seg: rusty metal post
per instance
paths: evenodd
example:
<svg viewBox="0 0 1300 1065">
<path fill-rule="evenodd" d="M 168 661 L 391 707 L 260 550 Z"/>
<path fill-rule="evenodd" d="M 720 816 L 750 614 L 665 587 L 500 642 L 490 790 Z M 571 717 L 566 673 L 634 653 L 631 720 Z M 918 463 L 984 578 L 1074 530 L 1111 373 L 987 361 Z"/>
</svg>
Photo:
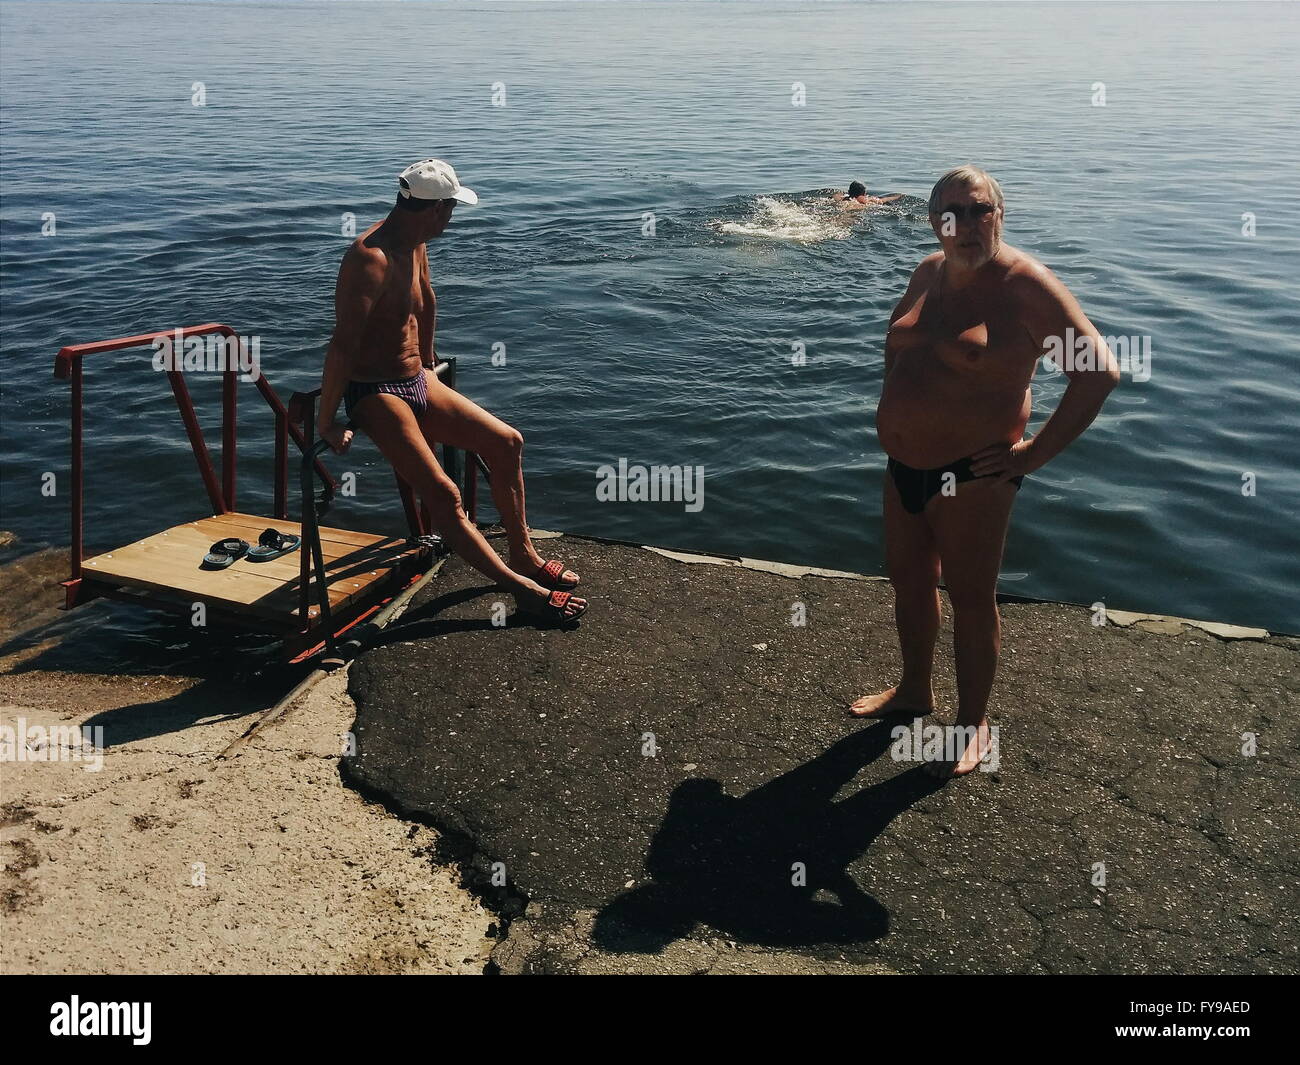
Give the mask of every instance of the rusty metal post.
<svg viewBox="0 0 1300 1065">
<path fill-rule="evenodd" d="M 222 478 L 224 503 L 226 513 L 236 510 L 237 429 L 237 370 L 228 366 L 223 375 L 222 392 L 222 455 L 223 473 Z M 232 330 L 230 336 L 235 336 Z"/>
<path fill-rule="evenodd" d="M 288 447 L 288 416 L 284 410 L 275 410 L 275 467 L 274 510 L 275 517 L 281 520 L 286 520 L 288 516 L 287 505 Z"/>
<path fill-rule="evenodd" d="M 167 373 L 203 481 L 215 513 L 220 514 L 228 512 L 206 444 L 194 410 L 187 386 L 182 372 L 170 369 Z"/>
<path fill-rule="evenodd" d="M 77 357 L 71 362 L 71 402 L 72 406 L 71 429 L 71 543 L 70 547 L 71 577 L 65 592 L 65 602 L 67 609 L 75 605 L 82 575 L 84 551 L 83 494 L 83 371 L 81 358 Z"/>
</svg>

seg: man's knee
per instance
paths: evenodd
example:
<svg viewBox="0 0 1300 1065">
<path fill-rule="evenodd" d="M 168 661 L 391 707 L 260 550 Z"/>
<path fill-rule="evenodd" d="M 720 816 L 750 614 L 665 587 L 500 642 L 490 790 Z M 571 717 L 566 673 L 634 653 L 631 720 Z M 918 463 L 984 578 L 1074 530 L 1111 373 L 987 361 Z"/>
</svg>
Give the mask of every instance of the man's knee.
<svg viewBox="0 0 1300 1065">
<path fill-rule="evenodd" d="M 908 558 L 891 558 L 887 560 L 887 570 L 889 578 L 897 595 L 905 596 L 932 594 L 938 586 L 940 574 L 937 560 L 913 556 Z"/>
<path fill-rule="evenodd" d="M 521 433 L 512 427 L 507 426 L 504 432 L 497 435 L 495 441 L 498 455 L 508 458 L 517 458 L 522 454 L 524 439 Z"/>
<path fill-rule="evenodd" d="M 996 616 L 997 611 L 996 596 L 996 584 L 971 586 L 961 583 L 948 583 L 946 589 L 954 618 L 967 617 L 974 619 L 982 617 Z"/>
<path fill-rule="evenodd" d="M 890 580 L 895 594 L 895 602 L 904 603 L 934 604 L 938 585 L 936 581 L 931 581 L 912 579 L 899 579 L 895 577 Z"/>
<path fill-rule="evenodd" d="M 455 484 L 448 479 L 440 479 L 431 481 L 422 487 L 420 495 L 428 509 L 434 525 L 441 528 L 448 523 L 457 521 L 463 513 L 461 495 Z"/>
</svg>

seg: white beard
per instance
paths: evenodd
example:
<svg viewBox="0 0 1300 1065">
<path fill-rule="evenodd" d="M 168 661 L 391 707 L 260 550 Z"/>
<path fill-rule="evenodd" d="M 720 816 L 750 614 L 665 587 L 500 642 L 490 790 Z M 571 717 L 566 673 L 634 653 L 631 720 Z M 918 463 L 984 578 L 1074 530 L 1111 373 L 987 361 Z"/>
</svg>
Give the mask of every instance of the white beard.
<svg viewBox="0 0 1300 1065">
<path fill-rule="evenodd" d="M 996 237 L 990 250 L 986 253 L 983 247 L 977 248 L 955 248 L 952 254 L 945 256 L 964 269 L 973 271 L 985 265 L 997 256 L 1000 246 L 1000 239 Z"/>
</svg>

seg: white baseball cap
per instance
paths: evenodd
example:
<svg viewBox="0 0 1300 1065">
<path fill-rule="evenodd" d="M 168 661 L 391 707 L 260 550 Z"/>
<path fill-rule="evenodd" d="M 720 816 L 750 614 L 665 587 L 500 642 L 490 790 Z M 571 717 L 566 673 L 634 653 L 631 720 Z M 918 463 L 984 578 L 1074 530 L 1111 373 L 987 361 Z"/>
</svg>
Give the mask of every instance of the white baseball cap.
<svg viewBox="0 0 1300 1065">
<path fill-rule="evenodd" d="M 405 169 L 398 177 L 400 197 L 426 200 L 454 199 L 462 203 L 472 205 L 478 202 L 478 194 L 460 185 L 457 175 L 450 164 L 441 160 L 429 158 L 413 164 Z"/>
</svg>

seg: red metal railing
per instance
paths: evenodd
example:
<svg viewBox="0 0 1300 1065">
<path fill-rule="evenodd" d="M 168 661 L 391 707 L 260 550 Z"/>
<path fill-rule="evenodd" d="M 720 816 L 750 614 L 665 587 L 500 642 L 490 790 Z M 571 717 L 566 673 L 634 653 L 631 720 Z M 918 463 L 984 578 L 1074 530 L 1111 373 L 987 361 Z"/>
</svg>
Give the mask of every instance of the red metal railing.
<svg viewBox="0 0 1300 1065">
<path fill-rule="evenodd" d="M 224 324 L 212 323 L 157 331 L 139 335 L 65 347 L 55 355 L 54 377 L 71 381 L 71 578 L 63 583 L 66 589 L 65 608 L 71 608 L 84 601 L 81 587 L 84 552 L 83 372 L 82 360 L 85 356 L 153 344 L 158 338 L 167 337 L 181 341 L 194 336 L 218 334 L 238 344 L 239 334 Z M 215 514 L 227 513 L 236 509 L 237 439 L 237 386 L 240 369 L 228 363 L 222 374 L 222 478 L 218 480 L 180 365 L 182 353 L 173 351 L 175 360 L 166 372 L 206 490 Z M 301 430 L 292 423 L 277 394 L 259 372 L 254 382 L 275 415 L 276 452 L 275 465 L 275 518 L 288 518 L 288 441 L 291 436 L 303 450 L 308 446 Z M 319 459 L 315 469 L 332 492 L 335 483 Z"/>
<path fill-rule="evenodd" d="M 83 582 L 84 539 L 83 380 L 82 358 L 89 355 L 154 344 L 161 336 L 174 340 L 178 349 L 190 337 L 220 335 L 227 340 L 226 354 L 237 351 L 240 338 L 232 328 L 216 322 L 64 347 L 55 355 L 55 378 L 71 380 L 71 577 L 63 583 L 67 610 L 101 595 L 118 596 L 113 589 Z M 317 556 L 320 552 L 316 518 L 322 513 L 311 490 L 313 470 L 325 487 L 321 503 L 327 505 L 337 486 L 320 459 L 327 447 L 314 439 L 315 399 L 320 389 L 302 393 L 295 392 L 287 409 L 261 373 L 253 380 L 275 417 L 275 518 L 288 519 L 288 469 L 289 441 L 292 437 L 302 454 L 301 479 L 304 537 L 312 527 Z M 173 350 L 174 361 L 164 368 L 214 513 L 221 514 L 236 510 L 237 442 L 237 382 L 242 371 L 237 360 L 227 360 L 222 370 L 222 474 L 219 481 L 182 371 L 183 350 Z M 408 526 L 413 539 L 430 532 L 428 509 L 418 503 L 410 485 L 395 474 Z M 309 645 L 318 626 L 313 624 L 308 611 L 311 557 L 304 541 L 300 575 L 299 638 L 306 637 L 307 654 L 315 653 Z M 469 520 L 476 521 L 477 473 L 490 474 L 479 455 L 467 452 L 464 473 L 464 504 Z M 324 602 L 318 622 L 325 622 L 325 647 L 334 651 L 323 561 L 317 558 L 318 590 Z M 443 444 L 443 466 L 453 482 L 461 481 L 459 450 Z M 444 359 L 435 368 L 435 372 L 451 389 L 456 387 L 456 360 Z M 383 603 L 371 605 L 357 617 L 340 618 L 342 632 L 381 607 Z"/>
</svg>

